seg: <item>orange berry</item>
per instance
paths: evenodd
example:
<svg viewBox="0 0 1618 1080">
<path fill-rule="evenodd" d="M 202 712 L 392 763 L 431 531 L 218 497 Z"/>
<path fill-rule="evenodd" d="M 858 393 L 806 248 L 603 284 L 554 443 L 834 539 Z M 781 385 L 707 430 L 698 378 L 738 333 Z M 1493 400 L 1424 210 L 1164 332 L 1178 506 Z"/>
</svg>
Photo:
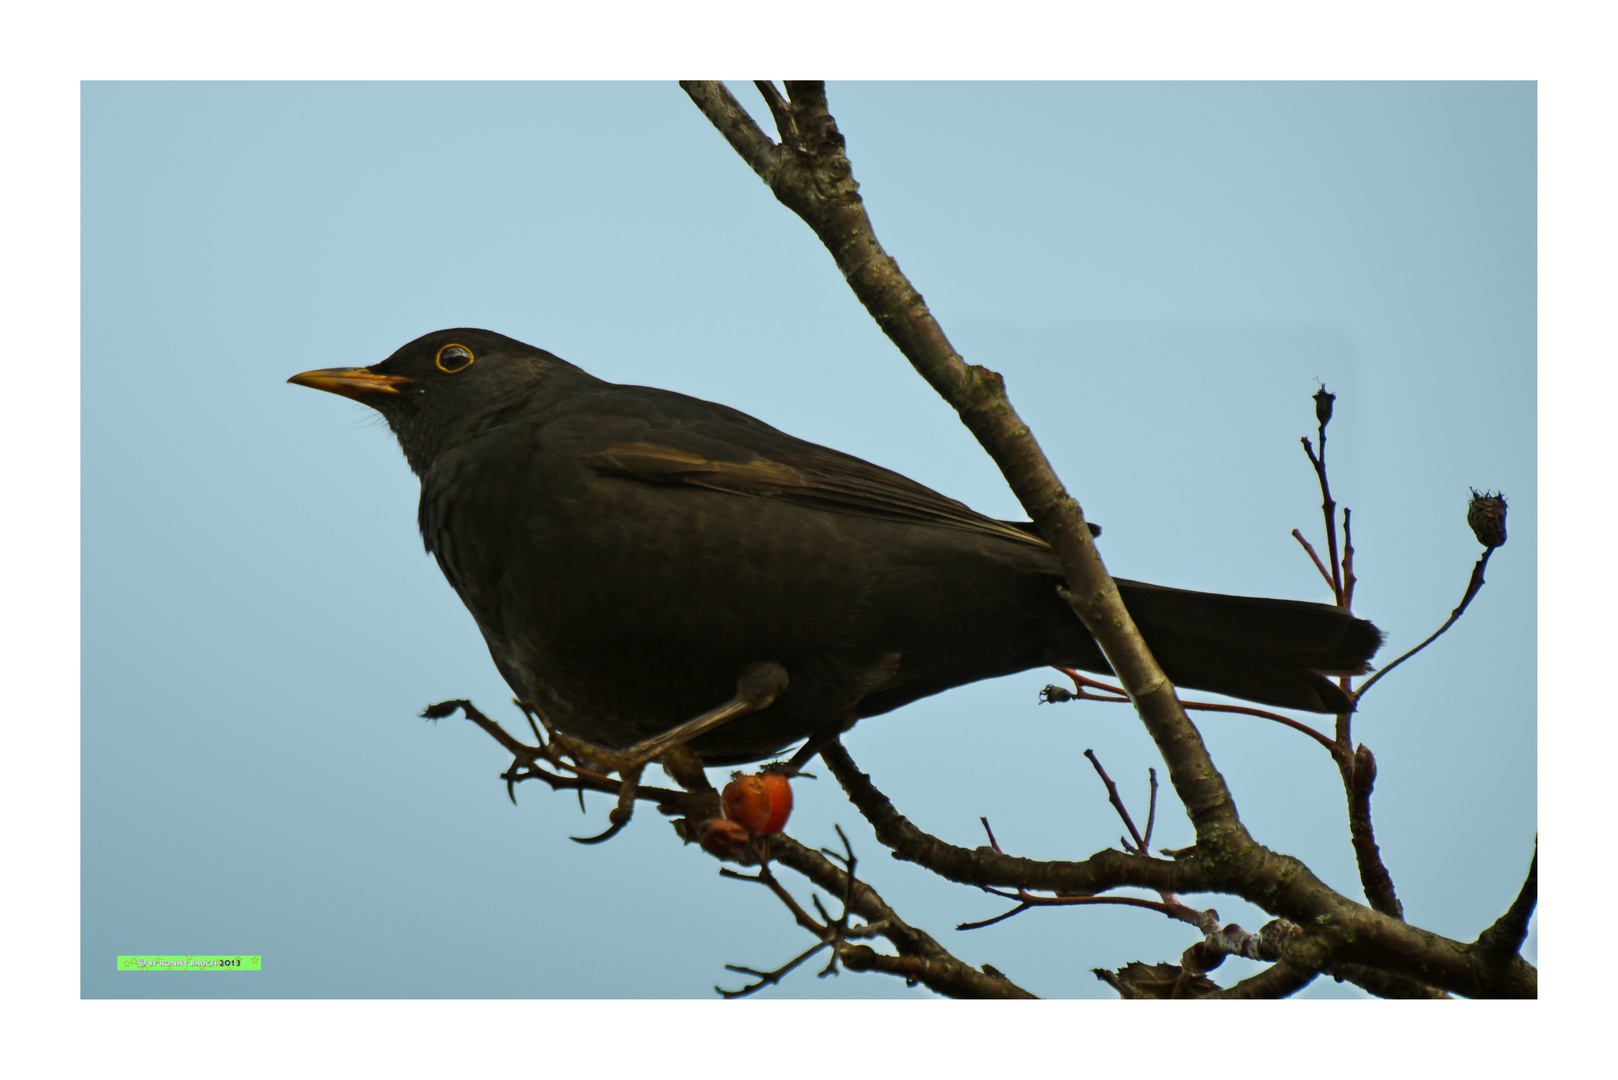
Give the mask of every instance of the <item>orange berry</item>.
<svg viewBox="0 0 1618 1080">
<path fill-rule="evenodd" d="M 722 810 L 725 818 L 741 826 L 750 833 L 756 835 L 762 833 L 772 817 L 772 800 L 764 778 L 757 775 L 745 775 L 732 780 L 723 790 L 721 797 Z"/>
<path fill-rule="evenodd" d="M 776 773 L 764 773 L 761 777 L 765 790 L 770 798 L 770 811 L 768 819 L 764 826 L 756 831 L 763 835 L 771 835 L 781 832 L 789 817 L 793 807 L 793 796 L 791 787 L 787 777 Z"/>
</svg>

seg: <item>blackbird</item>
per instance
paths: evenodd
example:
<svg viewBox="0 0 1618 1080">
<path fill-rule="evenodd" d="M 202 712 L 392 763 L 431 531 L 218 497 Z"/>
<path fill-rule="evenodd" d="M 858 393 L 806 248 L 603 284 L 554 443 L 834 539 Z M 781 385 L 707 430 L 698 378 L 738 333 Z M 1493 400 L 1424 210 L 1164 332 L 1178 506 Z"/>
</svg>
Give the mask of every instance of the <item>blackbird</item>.
<svg viewBox="0 0 1618 1080">
<path fill-rule="evenodd" d="M 1104 654 L 1056 591 L 1065 579 L 1059 560 L 1030 523 L 997 521 L 887 469 L 791 436 L 732 408 L 660 389 L 608 383 L 541 349 L 489 331 L 463 328 L 427 333 L 372 367 L 311 370 L 288 381 L 356 399 L 382 413 L 422 484 L 418 521 L 424 542 L 475 619 L 501 674 L 519 698 L 537 705 L 564 734 L 610 750 L 640 749 L 644 761 L 682 740 L 709 766 L 769 758 L 800 739 L 825 739 L 856 721 L 962 684 L 1051 664 L 1109 674 Z M 1173 683 L 1270 705 L 1332 714 L 1353 709 L 1348 696 L 1324 676 L 1364 673 L 1382 638 L 1373 624 L 1318 603 L 1194 592 L 1117 579 L 1122 598 Z"/>
</svg>

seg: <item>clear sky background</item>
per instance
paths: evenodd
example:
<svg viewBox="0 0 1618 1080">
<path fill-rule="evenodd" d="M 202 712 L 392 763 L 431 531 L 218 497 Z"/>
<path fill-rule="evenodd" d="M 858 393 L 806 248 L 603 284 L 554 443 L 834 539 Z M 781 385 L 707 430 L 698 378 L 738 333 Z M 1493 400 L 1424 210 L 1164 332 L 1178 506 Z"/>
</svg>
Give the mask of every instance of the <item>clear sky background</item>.
<svg viewBox="0 0 1618 1080">
<path fill-rule="evenodd" d="M 772 969 L 811 944 L 766 890 L 719 878 L 713 859 L 678 844 L 649 804 L 611 844 L 582 848 L 567 837 L 600 831 L 610 804 L 526 786 L 506 801 L 503 750 L 467 723 L 414 719 L 425 704 L 459 696 L 520 724 L 477 631 L 415 533 L 416 484 L 387 429 L 363 406 L 283 383 L 305 368 L 374 363 L 423 331 L 482 325 L 549 349 L 599 376 L 711 398 L 911 476 L 992 515 L 1021 516 L 993 465 L 861 309 L 816 238 L 757 179 L 674 84 L 89 84 L 82 91 L 82 994 L 86 997 L 703 997 L 742 980 L 725 963 Z M 1088 517 L 1106 526 L 1099 548 L 1114 574 L 1191 588 L 1329 600 L 1290 529 L 1321 536 L 1318 488 L 1297 439 L 1313 432 L 1317 379 L 1338 395 L 1329 452 L 1335 498 L 1353 510 L 1359 612 L 1387 631 L 1386 661 L 1427 636 L 1458 602 L 1479 548 L 1463 521 L 1469 487 L 1505 490 L 1511 536 L 1461 623 L 1368 694 L 1354 730 L 1377 753 L 1376 836 L 1412 923 L 1469 941 L 1517 894 L 1537 831 L 1536 89 L 1532 83 L 832 84 L 828 93 L 876 229 L 966 359 L 995 369 Z M 974 847 L 985 815 L 1009 853 L 1079 859 L 1116 842 L 1121 826 L 1081 752 L 1093 747 L 1141 818 L 1153 748 L 1131 711 L 1112 705 L 1039 706 L 1040 671 L 961 689 L 862 723 L 845 741 L 855 759 L 921 828 Z M 1090 969 L 1178 959 L 1194 932 L 1143 910 L 1095 908 L 1030 912 L 986 930 L 955 932 L 1007 904 L 890 859 L 829 777 L 800 785 L 791 835 L 817 846 L 848 830 L 867 880 L 909 921 L 1042 996 L 1112 996 Z M 1250 830 L 1348 895 L 1359 896 L 1337 770 L 1313 742 L 1250 717 L 1196 717 Z M 115 974 L 113 956 L 132 952 L 263 954 L 262 976 L 174 981 Z M 815 979 L 811 964 L 768 993 L 777 996 L 918 996 L 881 975 Z M 1233 898 L 1188 898 L 1254 930 L 1268 917 Z M 1185 814 L 1165 797 L 1157 842 L 1191 843 Z M 1231 960 L 1214 977 L 1227 984 L 1255 969 Z M 749 85 L 732 86 L 756 117 L 767 115 Z M 1308 996 L 1350 992 L 1321 979 Z"/>
</svg>

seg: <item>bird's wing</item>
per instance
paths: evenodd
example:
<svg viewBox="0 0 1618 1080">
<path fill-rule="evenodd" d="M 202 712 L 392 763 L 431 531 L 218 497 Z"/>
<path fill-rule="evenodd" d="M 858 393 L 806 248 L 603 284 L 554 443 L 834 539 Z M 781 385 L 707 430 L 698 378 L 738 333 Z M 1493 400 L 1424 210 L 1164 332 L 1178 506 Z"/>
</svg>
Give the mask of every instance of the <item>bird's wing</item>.
<svg viewBox="0 0 1618 1080">
<path fill-rule="evenodd" d="M 678 484 L 750 497 L 771 498 L 826 511 L 918 523 L 996 537 L 1038 547 L 1048 546 L 1030 527 L 991 519 L 910 479 L 857 458 L 794 439 L 762 424 L 738 429 L 725 424 L 724 437 L 692 429 L 646 431 L 635 441 L 619 441 L 583 454 L 584 463 L 601 474 L 665 485 Z"/>
</svg>

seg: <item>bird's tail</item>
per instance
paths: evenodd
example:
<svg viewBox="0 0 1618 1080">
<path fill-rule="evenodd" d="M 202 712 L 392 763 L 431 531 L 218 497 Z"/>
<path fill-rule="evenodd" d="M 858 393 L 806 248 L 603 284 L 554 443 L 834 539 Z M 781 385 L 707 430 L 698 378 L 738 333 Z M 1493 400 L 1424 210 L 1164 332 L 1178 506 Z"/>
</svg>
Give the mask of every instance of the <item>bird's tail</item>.
<svg viewBox="0 0 1618 1080">
<path fill-rule="evenodd" d="M 1209 691 L 1264 704 L 1322 713 L 1341 713 L 1353 710 L 1351 697 L 1326 676 L 1357 675 L 1372 670 L 1369 661 L 1382 643 L 1383 635 L 1373 624 L 1332 606 L 1310 602 L 1204 593 L 1117 579 L 1121 597 L 1165 673 L 1179 687 Z"/>
</svg>

